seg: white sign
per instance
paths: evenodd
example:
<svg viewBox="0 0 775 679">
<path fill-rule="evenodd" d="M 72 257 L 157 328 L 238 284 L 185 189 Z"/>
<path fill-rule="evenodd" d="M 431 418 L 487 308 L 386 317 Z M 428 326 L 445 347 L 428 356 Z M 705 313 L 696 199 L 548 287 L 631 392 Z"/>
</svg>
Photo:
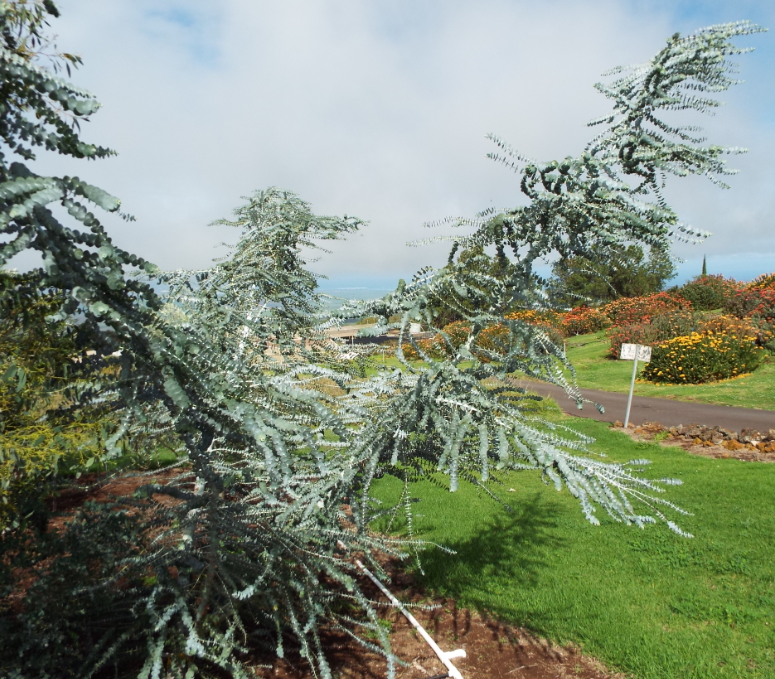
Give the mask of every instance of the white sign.
<svg viewBox="0 0 775 679">
<path fill-rule="evenodd" d="M 620 360 L 635 360 L 637 353 L 637 361 L 648 363 L 651 359 L 652 348 L 649 346 L 625 343 L 621 345 L 620 356 Z"/>
</svg>

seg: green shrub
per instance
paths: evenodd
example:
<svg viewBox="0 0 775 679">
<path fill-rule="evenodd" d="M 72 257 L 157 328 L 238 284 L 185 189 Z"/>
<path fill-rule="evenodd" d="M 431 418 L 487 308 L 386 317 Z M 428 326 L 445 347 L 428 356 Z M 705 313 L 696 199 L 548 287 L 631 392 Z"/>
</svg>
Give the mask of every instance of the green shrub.
<svg viewBox="0 0 775 679">
<path fill-rule="evenodd" d="M 642 376 L 649 381 L 679 384 L 698 384 L 731 378 L 754 371 L 764 358 L 766 352 L 755 344 L 756 337 L 749 334 L 737 334 L 729 332 L 697 332 L 667 340 L 654 347 L 650 363 L 643 369 Z"/>
<path fill-rule="evenodd" d="M 720 275 L 702 275 L 685 284 L 678 293 L 685 299 L 691 302 L 694 309 L 701 310 L 709 310 L 723 308 L 728 300 L 736 294 L 741 288 L 741 284 L 731 278 L 727 279 Z"/>
</svg>

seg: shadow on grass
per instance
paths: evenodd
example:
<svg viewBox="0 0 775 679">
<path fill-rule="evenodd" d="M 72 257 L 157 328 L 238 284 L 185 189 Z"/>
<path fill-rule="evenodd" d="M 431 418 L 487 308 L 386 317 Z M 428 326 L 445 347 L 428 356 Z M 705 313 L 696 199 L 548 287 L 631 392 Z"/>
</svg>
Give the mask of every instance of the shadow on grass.
<svg viewBox="0 0 775 679">
<path fill-rule="evenodd" d="M 424 575 L 420 580 L 425 587 L 451 597 L 462 599 L 465 604 L 494 611 L 498 608 L 512 613 L 506 617 L 513 618 L 514 608 L 508 600 L 515 590 L 530 590 L 541 586 L 541 573 L 567 541 L 557 536 L 557 505 L 547 500 L 545 493 L 539 492 L 514 506 L 512 512 L 498 512 L 490 520 L 472 528 L 470 537 L 457 541 L 441 540 L 458 554 L 450 555 L 438 550 L 427 551 L 422 558 Z M 499 593 L 507 599 L 501 600 Z"/>
</svg>

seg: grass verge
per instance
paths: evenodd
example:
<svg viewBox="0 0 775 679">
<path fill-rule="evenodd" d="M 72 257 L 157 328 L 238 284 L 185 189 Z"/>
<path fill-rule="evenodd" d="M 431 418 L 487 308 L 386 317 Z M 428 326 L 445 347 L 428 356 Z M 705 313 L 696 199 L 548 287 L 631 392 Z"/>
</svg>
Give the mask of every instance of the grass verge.
<svg viewBox="0 0 775 679">
<path fill-rule="evenodd" d="M 729 380 L 700 385 L 667 385 L 636 380 L 635 395 L 771 410 L 775 410 L 775 358 L 771 356 L 753 373 Z M 577 371 L 577 379 L 579 387 L 625 393 L 629 391 L 633 362 L 606 359 L 605 354 L 610 345 L 606 333 L 602 332 L 568 338 L 566 345 L 567 356 Z"/>
<path fill-rule="evenodd" d="M 775 677 L 775 481 L 775 465 L 694 457 L 679 449 L 636 442 L 596 421 L 573 419 L 573 427 L 598 438 L 594 450 L 607 451 L 612 461 L 646 457 L 654 462 L 647 472 L 655 478 L 671 476 L 685 480 L 684 486 L 668 487 L 668 497 L 694 514 L 678 522 L 696 538 L 682 539 L 660 525 L 641 530 L 601 518 L 601 528 L 588 525 L 570 494 L 545 487 L 534 472 L 510 473 L 496 493 L 512 506 L 511 513 L 469 485 L 451 495 L 441 479 L 418 483 L 412 494 L 422 500 L 414 506 L 414 530 L 420 537 L 455 548 L 456 557 L 432 549 L 423 555 L 424 574 L 419 581 L 433 593 L 455 598 L 459 605 L 484 610 L 508 623 L 524 626 L 559 643 L 574 643 L 611 666 L 641 679 L 707 679 L 719 677 Z M 388 476 L 377 487 L 384 499 L 396 499 L 402 484 Z"/>
</svg>

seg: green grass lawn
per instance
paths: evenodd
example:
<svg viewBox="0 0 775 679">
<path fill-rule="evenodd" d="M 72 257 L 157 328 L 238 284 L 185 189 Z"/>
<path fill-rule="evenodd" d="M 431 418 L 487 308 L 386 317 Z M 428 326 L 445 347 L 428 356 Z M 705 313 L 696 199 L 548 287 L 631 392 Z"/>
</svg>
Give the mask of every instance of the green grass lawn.
<svg viewBox="0 0 775 679">
<path fill-rule="evenodd" d="M 667 496 L 694 514 L 676 521 L 696 537 L 683 539 L 662 526 L 650 526 L 644 530 L 615 523 L 601 514 L 602 526 L 594 527 L 585 522 L 577 503 L 567 492 L 544 486 L 535 472 L 514 472 L 505 477 L 505 486 L 495 491 L 513 507 L 511 513 L 468 484 L 454 494 L 429 481 L 415 486 L 414 528 L 418 536 L 456 549 L 456 557 L 431 549 L 421 556 L 425 573 L 419 580 L 431 593 L 454 597 L 459 605 L 487 611 L 505 622 L 524 626 L 559 643 L 575 643 L 604 662 L 639 679 L 735 677 L 775 677 L 775 465 L 703 458 L 649 443 L 636 443 L 596 421 L 573 419 L 574 428 L 597 437 L 596 450 L 607 451 L 613 461 L 647 457 L 655 463 L 646 470 L 654 478 L 670 476 L 685 480 L 683 486 L 667 487 Z M 402 484 L 388 476 L 378 485 L 378 494 L 395 500 Z"/>
<path fill-rule="evenodd" d="M 636 381 L 634 394 L 638 395 L 752 408 L 775 410 L 775 358 L 771 357 L 752 374 L 720 382 L 702 385 L 669 385 L 655 384 L 643 381 Z M 605 359 L 609 344 L 605 331 L 597 333 L 569 338 L 566 345 L 567 355 L 577 371 L 577 380 L 580 387 L 628 393 L 632 372 L 632 362 Z"/>
<path fill-rule="evenodd" d="M 770 356 L 754 373 L 730 380 L 701 385 L 674 385 L 656 384 L 637 379 L 634 391 L 636 395 L 769 410 L 775 410 L 775 357 Z M 566 344 L 567 355 L 577 371 L 577 379 L 579 387 L 625 393 L 629 391 L 633 362 L 605 359 L 609 341 L 605 330 L 597 333 L 569 338 Z M 376 359 L 379 364 L 393 368 L 403 368 L 402 364 L 387 351 L 384 360 L 380 354 Z M 372 374 L 377 371 L 369 368 L 368 373 Z M 421 366 L 422 362 L 416 361 L 414 365 Z"/>
</svg>

